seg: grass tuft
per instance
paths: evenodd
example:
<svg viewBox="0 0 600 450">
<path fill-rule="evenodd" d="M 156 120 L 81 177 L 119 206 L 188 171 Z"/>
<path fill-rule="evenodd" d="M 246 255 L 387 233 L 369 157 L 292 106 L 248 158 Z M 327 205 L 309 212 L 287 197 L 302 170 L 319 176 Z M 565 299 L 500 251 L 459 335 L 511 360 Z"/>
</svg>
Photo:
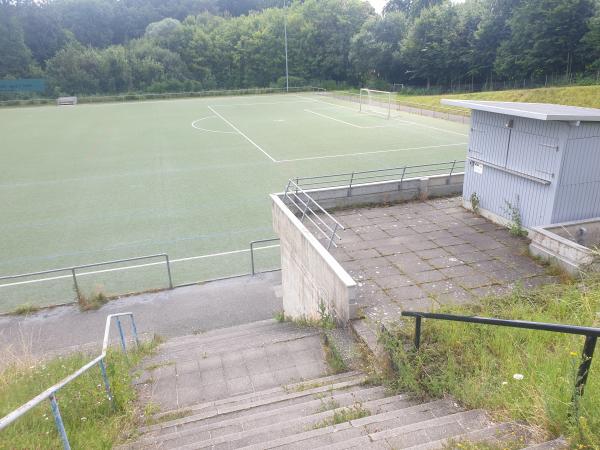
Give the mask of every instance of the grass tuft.
<svg viewBox="0 0 600 450">
<path fill-rule="evenodd" d="M 325 358 L 330 370 L 330 374 L 337 374 L 342 373 L 348 371 L 348 367 L 337 348 L 330 338 L 329 339 L 325 334 L 324 339 L 323 349 L 324 347 Z"/>
<path fill-rule="evenodd" d="M 41 310 L 42 309 L 38 306 L 37 306 L 31 304 L 28 303 L 21 305 L 14 309 L 11 313 L 11 314 L 16 315 L 29 315 L 37 312 Z"/>
<path fill-rule="evenodd" d="M 139 414 L 136 410 L 135 401 L 136 394 L 132 382 L 133 368 L 138 365 L 142 358 L 153 353 L 157 341 L 142 344 L 139 349 L 131 351 L 126 357 L 122 352 L 110 349 L 107 358 L 107 373 L 116 405 L 113 410 L 105 392 L 99 368 L 93 368 L 60 390 L 56 395 L 61 413 L 72 448 L 101 449 L 111 448 L 134 434 Z M 84 365 L 90 361 L 91 356 L 80 353 L 56 358 L 47 361 L 24 364 L 13 363 L 0 373 L 0 417 L 4 416 Z M 0 432 L 0 448 L 16 448 L 54 449 L 62 447 L 54 422 L 49 402 L 42 403 Z"/>
<path fill-rule="evenodd" d="M 324 428 L 353 420 L 359 419 L 371 415 L 371 412 L 367 409 L 363 407 L 361 403 L 357 403 L 352 406 L 335 410 L 331 417 L 319 422 L 314 425 L 314 429 Z"/>
<path fill-rule="evenodd" d="M 417 353 L 411 345 L 414 329 L 412 320 L 407 320 L 394 330 L 381 336 L 382 343 L 389 353 L 395 372 L 387 381 L 395 390 L 415 392 L 421 399 L 438 398 L 451 395 L 469 408 L 485 408 L 491 411 L 498 420 L 518 420 L 548 436 L 564 435 L 579 448 L 600 449 L 600 365 L 593 363 L 584 396 L 575 404 L 571 402 L 584 339 L 580 336 L 538 331 L 431 320 L 426 319 L 422 326 L 421 348 Z M 479 306 L 446 308 L 444 312 L 460 314 L 589 326 L 598 326 L 600 322 L 600 280 L 597 275 L 569 285 L 549 285 L 534 291 L 518 290 L 509 296 L 484 299 Z"/>
<path fill-rule="evenodd" d="M 95 286 L 93 290 L 89 295 L 79 292 L 77 296 L 77 301 L 79 305 L 81 311 L 97 310 L 107 303 L 109 299 L 108 298 L 103 291 L 101 286 Z"/>
</svg>

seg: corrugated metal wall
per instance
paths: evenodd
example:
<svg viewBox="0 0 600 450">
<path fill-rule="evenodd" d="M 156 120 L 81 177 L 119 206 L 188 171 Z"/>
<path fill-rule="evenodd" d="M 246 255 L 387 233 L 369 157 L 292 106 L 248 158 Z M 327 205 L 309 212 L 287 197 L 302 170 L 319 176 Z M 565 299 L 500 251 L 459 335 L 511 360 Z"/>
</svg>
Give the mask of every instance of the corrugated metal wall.
<svg viewBox="0 0 600 450">
<path fill-rule="evenodd" d="M 477 192 L 480 202 L 480 207 L 503 217 L 509 218 L 507 201 L 519 208 L 524 227 L 553 223 L 554 201 L 558 186 L 562 157 L 571 126 L 562 122 L 549 122 L 478 111 L 473 111 L 469 144 L 468 159 L 483 166 L 481 174 L 475 172 L 473 165 L 468 164 L 466 169 L 463 196 L 468 200 L 473 192 Z"/>
</svg>

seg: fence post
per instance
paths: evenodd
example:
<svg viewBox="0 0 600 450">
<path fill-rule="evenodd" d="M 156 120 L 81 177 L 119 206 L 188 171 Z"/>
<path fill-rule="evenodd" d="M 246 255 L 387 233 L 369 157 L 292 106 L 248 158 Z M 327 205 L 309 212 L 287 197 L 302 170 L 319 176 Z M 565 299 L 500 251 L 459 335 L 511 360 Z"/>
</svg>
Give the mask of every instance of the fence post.
<svg viewBox="0 0 600 450">
<path fill-rule="evenodd" d="M 104 360 L 100 360 L 99 363 L 98 362 L 101 372 L 101 373 L 105 387 L 105 390 L 108 398 L 111 404 L 112 409 L 114 410 L 115 408 L 114 400 L 112 395 L 110 386 L 109 381 L 107 375 L 106 368 L 104 362 Z"/>
<path fill-rule="evenodd" d="M 338 224 L 336 223 L 330 240 L 327 249 L 329 250 L 335 238 L 338 227 Z"/>
<path fill-rule="evenodd" d="M 352 172 L 349 184 L 349 187 L 347 193 L 347 197 L 349 197 L 351 196 L 351 192 L 353 180 L 354 178 L 355 172 Z"/>
<path fill-rule="evenodd" d="M 254 242 L 251 242 L 250 245 L 251 266 L 251 273 L 253 277 L 255 274 L 255 264 L 254 259 L 253 246 Z"/>
<path fill-rule="evenodd" d="M 421 326 L 421 322 L 422 318 L 420 316 L 416 316 L 418 317 L 415 317 L 415 332 L 414 343 L 416 350 L 419 350 L 420 346 Z"/>
<path fill-rule="evenodd" d="M 119 317 L 116 317 L 117 325 L 120 336 L 120 338 L 122 349 L 125 354 L 127 353 L 126 348 L 126 344 L 121 322 Z"/>
<path fill-rule="evenodd" d="M 168 274 L 169 286 L 170 289 L 173 289 L 172 275 L 171 271 L 170 260 L 168 254 L 165 254 L 167 271 Z"/>
<path fill-rule="evenodd" d="M 574 400 L 576 401 L 577 397 L 581 397 L 583 394 L 588 374 L 590 369 L 593 356 L 597 340 L 596 336 L 586 336 L 586 338 L 582 354 L 582 360 L 579 367 L 576 379 L 576 382 Z"/>
<path fill-rule="evenodd" d="M 72 275 L 74 286 L 78 302 L 81 297 L 81 293 L 79 289 L 78 282 L 77 283 L 75 268 L 71 268 Z"/>
<path fill-rule="evenodd" d="M 71 449 L 66 432 L 64 425 L 56 399 L 55 394 L 51 394 L 49 398 L 51 405 L 52 412 L 54 416 L 56 426 L 58 430 L 61 440 L 63 444 L 63 448 L 66 450 L 70 450 Z"/>
<path fill-rule="evenodd" d="M 137 329 L 135 322 L 135 320 L 133 314 L 130 315 L 131 321 L 132 333 L 133 333 L 135 341 L 136 341 L 136 345 L 138 348 L 140 344 L 138 336 Z"/>
</svg>

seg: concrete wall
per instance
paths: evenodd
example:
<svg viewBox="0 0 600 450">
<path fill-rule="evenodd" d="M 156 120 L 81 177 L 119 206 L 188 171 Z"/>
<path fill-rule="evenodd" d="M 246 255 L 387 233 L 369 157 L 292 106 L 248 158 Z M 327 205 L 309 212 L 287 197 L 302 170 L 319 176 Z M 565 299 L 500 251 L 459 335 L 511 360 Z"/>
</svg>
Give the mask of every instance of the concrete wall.
<svg viewBox="0 0 600 450">
<path fill-rule="evenodd" d="M 321 318 L 319 311 L 320 303 L 324 304 L 328 312 L 334 315 L 338 324 L 343 325 L 347 323 L 350 318 L 350 305 L 355 303 L 357 284 L 335 259 L 288 208 L 278 195 L 271 195 L 273 227 L 280 239 L 283 298 L 283 308 L 286 316 L 295 319 L 308 319 L 317 320 Z"/>
<path fill-rule="evenodd" d="M 339 187 L 315 189 L 308 191 L 313 199 L 326 209 L 353 207 L 359 207 L 374 204 L 393 203 L 433 197 L 460 195 L 462 191 L 464 174 L 460 173 L 450 175 L 437 175 L 429 177 L 371 183 L 365 184 L 358 184 L 351 187 Z"/>
</svg>

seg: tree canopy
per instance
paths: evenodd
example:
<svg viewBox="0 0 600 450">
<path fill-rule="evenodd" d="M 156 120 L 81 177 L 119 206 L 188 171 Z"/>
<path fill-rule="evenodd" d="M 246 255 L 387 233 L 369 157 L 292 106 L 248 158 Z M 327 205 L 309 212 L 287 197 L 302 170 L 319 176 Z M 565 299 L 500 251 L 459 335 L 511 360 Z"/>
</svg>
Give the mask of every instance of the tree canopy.
<svg viewBox="0 0 600 450">
<path fill-rule="evenodd" d="M 330 82 L 357 85 L 383 83 L 404 83 L 424 86 L 484 82 L 489 79 L 518 80 L 549 75 L 597 74 L 600 69 L 600 0 L 468 0 L 458 3 L 447 0 L 390 0 L 380 16 L 363 0 L 0 0 L 0 78 L 46 77 L 51 95 L 236 88 L 277 85 L 284 74 L 284 23 L 289 37 L 289 69 L 294 83 Z"/>
</svg>

